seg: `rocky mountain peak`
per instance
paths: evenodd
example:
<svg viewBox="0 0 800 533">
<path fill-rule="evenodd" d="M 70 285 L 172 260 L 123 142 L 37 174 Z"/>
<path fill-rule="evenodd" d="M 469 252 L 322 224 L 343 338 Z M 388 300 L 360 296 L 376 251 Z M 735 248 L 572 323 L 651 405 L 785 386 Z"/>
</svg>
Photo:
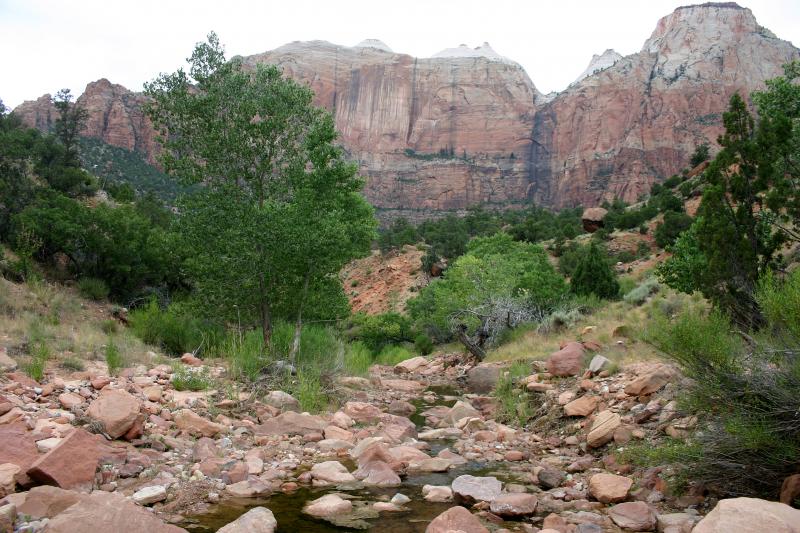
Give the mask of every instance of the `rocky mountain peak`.
<svg viewBox="0 0 800 533">
<path fill-rule="evenodd" d="M 370 38 L 362 41 L 355 45 L 354 48 L 371 48 L 379 50 L 386 52 L 393 53 L 393 50 L 386 44 L 382 41 L 378 39 L 374 39 Z"/>
<path fill-rule="evenodd" d="M 608 49 L 599 55 L 594 54 L 587 67 L 572 84 L 577 83 L 587 77 L 612 66 L 624 56 L 612 49 Z"/>
</svg>

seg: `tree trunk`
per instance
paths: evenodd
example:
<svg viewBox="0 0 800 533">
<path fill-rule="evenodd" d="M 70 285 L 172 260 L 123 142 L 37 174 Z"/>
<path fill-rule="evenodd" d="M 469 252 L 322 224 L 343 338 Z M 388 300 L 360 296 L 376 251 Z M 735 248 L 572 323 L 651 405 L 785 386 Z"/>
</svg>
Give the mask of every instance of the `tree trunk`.
<svg viewBox="0 0 800 533">
<path fill-rule="evenodd" d="M 459 339 L 469 352 L 480 362 L 485 358 L 486 354 L 482 347 L 471 340 L 466 332 L 466 326 L 460 325 L 457 329 L 457 335 Z"/>
<path fill-rule="evenodd" d="M 271 311 L 267 294 L 263 279 L 259 280 L 260 299 L 259 306 L 261 322 L 263 343 L 265 351 L 269 349 L 271 341 L 272 329 L 272 322 Z"/>
<path fill-rule="evenodd" d="M 302 312 L 305 300 L 307 295 L 309 283 L 310 274 L 308 271 L 305 276 L 303 288 L 298 306 L 293 342 L 289 357 L 290 363 L 294 368 L 295 362 L 300 347 L 302 324 Z"/>
</svg>

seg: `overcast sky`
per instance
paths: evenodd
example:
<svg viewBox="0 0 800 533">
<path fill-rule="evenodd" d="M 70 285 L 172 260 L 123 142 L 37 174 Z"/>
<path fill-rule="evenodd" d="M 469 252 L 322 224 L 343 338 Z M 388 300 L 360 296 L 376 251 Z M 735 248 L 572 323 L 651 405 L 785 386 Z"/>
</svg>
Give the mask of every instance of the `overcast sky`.
<svg viewBox="0 0 800 533">
<path fill-rule="evenodd" d="M 521 63 L 541 93 L 563 89 L 583 71 L 593 54 L 612 48 L 625 55 L 638 51 L 659 20 L 680 5 L 680 0 L 560 0 L 543 2 L 530 0 L 396 0 L 390 3 L 379 0 L 264 0 L 257 2 L 226 0 L 143 0 L 122 2 L 111 0 L 0 0 L 0 47 L 3 57 L 0 97 L 8 107 L 66 87 L 79 95 L 87 83 L 103 77 L 135 90 L 160 72 L 171 71 L 182 65 L 196 43 L 212 29 L 217 32 L 229 55 L 260 53 L 294 40 L 320 39 L 351 46 L 366 38 L 380 38 L 395 51 L 425 58 L 445 48 L 465 44 L 474 47 L 488 41 L 497 52 Z M 752 9 L 760 24 L 796 45 L 800 45 L 800 0 L 750 0 L 741 4 Z"/>
</svg>

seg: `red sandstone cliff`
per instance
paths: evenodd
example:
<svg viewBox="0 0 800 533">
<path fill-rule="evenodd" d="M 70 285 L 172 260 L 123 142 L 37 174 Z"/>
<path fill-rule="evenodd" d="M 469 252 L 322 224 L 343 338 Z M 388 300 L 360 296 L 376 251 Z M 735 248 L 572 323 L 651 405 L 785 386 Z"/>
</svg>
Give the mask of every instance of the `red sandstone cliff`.
<svg viewBox="0 0 800 533">
<path fill-rule="evenodd" d="M 763 80 L 781 74 L 781 64 L 798 57 L 798 50 L 758 25 L 750 10 L 729 3 L 684 7 L 661 19 L 640 53 L 621 58 L 608 50 L 590 73 L 553 98 L 541 96 L 520 66 L 499 56 L 490 47 L 449 49 L 442 57 L 417 58 L 393 52 L 380 42 L 367 42 L 352 48 L 319 41 L 291 43 L 272 51 L 244 58 L 247 65 L 263 62 L 278 64 L 288 76 L 309 84 L 316 94 L 316 102 L 333 111 L 343 144 L 368 178 L 366 196 L 387 216 L 424 217 L 434 211 L 462 209 L 475 204 L 520 205 L 530 201 L 549 206 L 590 205 L 615 195 L 633 201 L 655 182 L 683 169 L 696 145 L 706 140 L 713 142 L 721 131 L 721 115 L 735 90 L 747 94 L 763 86 Z M 152 128 L 142 111 L 143 97 L 104 79 L 89 84 L 79 100 L 91 112 L 86 134 L 112 144 L 144 153 L 152 163 L 157 146 Z M 41 97 L 14 110 L 30 125 L 46 130 L 55 118 L 49 98 Z"/>
</svg>

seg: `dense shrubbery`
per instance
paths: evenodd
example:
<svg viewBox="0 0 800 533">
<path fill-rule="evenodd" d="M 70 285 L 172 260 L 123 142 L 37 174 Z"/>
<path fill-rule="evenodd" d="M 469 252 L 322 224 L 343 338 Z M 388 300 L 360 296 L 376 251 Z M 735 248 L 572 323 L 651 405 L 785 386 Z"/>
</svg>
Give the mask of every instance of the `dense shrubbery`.
<svg viewBox="0 0 800 533">
<path fill-rule="evenodd" d="M 685 213 L 672 211 L 669 211 L 664 214 L 664 220 L 656 228 L 654 235 L 657 245 L 662 248 L 672 245 L 681 233 L 685 231 L 692 225 L 693 219 Z"/>
<path fill-rule="evenodd" d="M 449 215 L 437 220 L 428 220 L 415 227 L 405 219 L 398 219 L 391 225 L 380 232 L 379 245 L 383 251 L 409 244 L 415 244 L 422 241 L 429 245 L 432 254 L 453 260 L 466 252 L 467 244 L 471 238 L 492 235 L 505 227 L 515 240 L 534 243 L 551 239 L 564 240 L 573 238 L 583 232 L 580 215 L 583 211 L 579 208 L 563 210 L 557 213 L 538 207 L 520 211 L 491 212 L 478 208 L 471 208 L 464 217 Z"/>
<path fill-rule="evenodd" d="M 687 310 L 672 320 L 661 314 L 656 316 L 646 338 L 681 365 L 685 374 L 693 380 L 689 393 L 689 409 L 701 418 L 701 431 L 697 432 L 690 443 L 692 453 L 682 455 L 681 462 L 691 478 L 724 495 L 756 495 L 769 498 L 776 497 L 784 478 L 795 473 L 800 457 L 800 397 L 796 394 L 800 383 L 800 359 L 796 356 L 800 349 L 800 271 L 796 271 L 784 282 L 770 275 L 762 280 L 756 296 L 765 317 L 763 332 L 752 336 L 739 334 L 726 316 L 719 311 Z"/>
<path fill-rule="evenodd" d="M 373 354 L 378 354 L 387 345 L 397 344 L 414 340 L 411 321 L 407 316 L 391 312 L 374 315 L 369 315 L 362 313 L 357 314 L 352 318 L 353 326 L 351 333 L 351 338 L 361 341 Z"/>
<path fill-rule="evenodd" d="M 220 333 L 219 328 L 196 318 L 179 304 L 174 304 L 165 309 L 161 308 L 155 299 L 151 299 L 148 304 L 132 311 L 129 316 L 129 323 L 135 334 L 147 343 L 160 347 L 170 354 L 175 355 L 211 348 L 219 341 Z"/>
<path fill-rule="evenodd" d="M 452 339 L 458 328 L 464 327 L 469 334 L 481 333 L 491 337 L 522 322 L 536 321 L 553 308 L 566 292 L 567 287 L 563 278 L 554 271 L 541 246 L 514 241 L 509 234 L 498 233 L 490 237 L 476 238 L 469 243 L 468 252 L 454 262 L 441 279 L 435 280 L 420 292 L 419 296 L 408 304 L 417 327 L 439 342 Z"/>
</svg>

